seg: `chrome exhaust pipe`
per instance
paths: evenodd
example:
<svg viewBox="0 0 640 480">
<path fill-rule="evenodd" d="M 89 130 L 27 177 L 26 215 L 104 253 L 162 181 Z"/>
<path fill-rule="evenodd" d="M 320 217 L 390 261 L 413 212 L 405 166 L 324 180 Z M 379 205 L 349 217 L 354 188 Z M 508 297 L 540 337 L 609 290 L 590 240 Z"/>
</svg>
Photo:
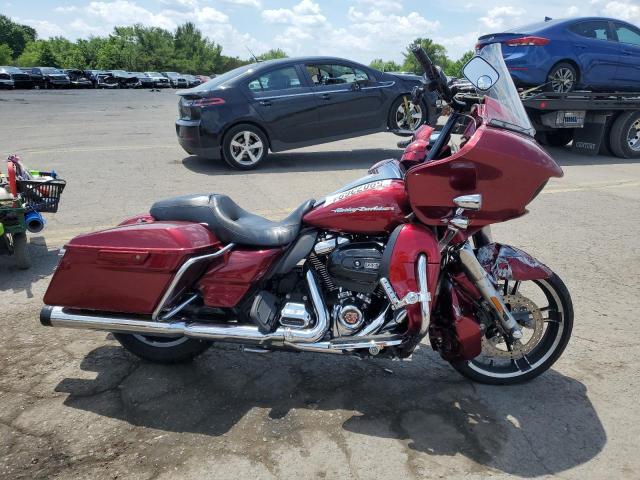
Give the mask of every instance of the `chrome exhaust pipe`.
<svg viewBox="0 0 640 480">
<path fill-rule="evenodd" d="M 42 325 L 64 328 L 70 328 L 96 330 L 119 333 L 138 334 L 154 336 L 180 337 L 184 336 L 197 339 L 255 343 L 259 344 L 271 342 L 288 343 L 315 343 L 323 337 L 329 328 L 329 317 L 316 282 L 312 272 L 307 270 L 306 278 L 316 316 L 316 322 L 313 327 L 306 329 L 293 329 L 286 327 L 280 327 L 275 332 L 264 334 L 259 331 L 257 326 L 251 325 L 215 324 L 196 322 L 189 323 L 180 321 L 172 322 L 161 322 L 140 320 L 100 314 L 94 315 L 70 312 L 59 306 L 45 306 L 41 311 L 40 320 Z"/>
</svg>

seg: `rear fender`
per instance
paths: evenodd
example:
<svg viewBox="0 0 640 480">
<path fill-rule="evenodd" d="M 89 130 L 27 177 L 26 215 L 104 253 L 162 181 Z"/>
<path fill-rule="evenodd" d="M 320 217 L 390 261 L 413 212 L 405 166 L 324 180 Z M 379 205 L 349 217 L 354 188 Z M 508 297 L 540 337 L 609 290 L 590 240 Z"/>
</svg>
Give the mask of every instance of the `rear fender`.
<svg viewBox="0 0 640 480">
<path fill-rule="evenodd" d="M 509 245 L 497 243 L 491 243 L 478 249 L 476 255 L 478 260 L 483 267 L 494 279 L 522 281 L 546 279 L 550 277 L 553 273 L 548 267 L 530 255 L 523 251 Z"/>
<path fill-rule="evenodd" d="M 392 234 L 383 255 L 381 270 L 383 276 L 387 278 L 397 295 L 401 299 L 410 292 L 418 292 L 417 269 L 417 259 L 423 253 L 427 258 L 427 280 L 430 296 L 434 299 L 440 270 L 440 251 L 437 240 L 433 232 L 424 226 L 416 224 L 404 224 L 397 227 Z M 407 307 L 408 327 L 408 333 L 420 339 L 426 334 L 428 325 L 423 325 L 423 321 L 420 304 L 418 303 Z"/>
</svg>

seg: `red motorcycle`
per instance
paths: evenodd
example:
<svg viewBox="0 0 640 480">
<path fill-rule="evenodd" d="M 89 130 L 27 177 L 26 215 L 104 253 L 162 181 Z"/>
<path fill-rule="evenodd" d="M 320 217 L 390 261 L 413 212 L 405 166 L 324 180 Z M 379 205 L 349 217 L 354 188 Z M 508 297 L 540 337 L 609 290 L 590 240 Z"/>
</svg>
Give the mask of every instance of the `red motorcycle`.
<svg viewBox="0 0 640 480">
<path fill-rule="evenodd" d="M 413 92 L 415 104 L 426 91 L 436 91 L 452 108 L 447 122 L 439 133 L 424 125 L 412 138 L 400 160 L 387 160 L 374 165 L 367 175 L 319 201 L 308 200 L 281 222 L 274 222 L 245 211 L 223 194 L 190 195 L 157 202 L 148 214 L 130 218 L 116 228 L 75 237 L 67 245 L 44 298 L 41 320 L 42 325 L 110 331 L 126 349 L 145 359 L 160 362 L 188 361 L 209 347 L 211 342 L 236 342 L 249 351 L 289 350 L 407 359 L 428 335 L 430 346 L 463 375 L 483 383 L 506 384 L 531 379 L 549 368 L 563 352 L 572 331 L 573 313 L 570 295 L 558 275 L 523 251 L 492 241 L 488 225 L 520 217 L 551 177 L 562 177 L 562 170 L 539 145 L 502 58 L 499 44 L 485 46 L 464 68 L 466 78 L 479 90 L 476 97 L 460 96 L 420 48 L 413 51 L 425 71 L 425 84 Z"/>
</svg>

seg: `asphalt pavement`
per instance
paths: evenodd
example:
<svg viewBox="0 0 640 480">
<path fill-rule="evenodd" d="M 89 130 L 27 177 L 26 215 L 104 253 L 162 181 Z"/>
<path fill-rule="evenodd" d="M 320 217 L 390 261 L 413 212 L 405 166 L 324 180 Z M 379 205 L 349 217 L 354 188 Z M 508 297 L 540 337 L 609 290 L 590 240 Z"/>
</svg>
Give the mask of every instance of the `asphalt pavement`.
<svg viewBox="0 0 640 480">
<path fill-rule="evenodd" d="M 228 348 L 212 348 L 189 366 L 158 366 L 133 358 L 108 333 L 42 328 L 37 317 L 60 247 L 74 235 L 116 224 L 129 215 L 145 212 L 155 200 L 188 193 L 213 192 L 228 194 L 244 208 L 272 218 L 282 218 L 308 198 L 319 197 L 364 174 L 373 162 L 400 155 L 394 136 L 386 133 L 271 155 L 262 168 L 246 173 L 229 170 L 222 161 L 208 161 L 187 155 L 176 143 L 174 125 L 178 101 L 172 91 L 0 91 L 0 157 L 17 152 L 31 168 L 54 169 L 68 182 L 58 214 L 48 215 L 44 233 L 29 238 L 34 265 L 28 272 L 15 269 L 11 258 L 0 257 L 0 478 L 184 479 L 289 478 L 491 478 L 640 479 L 639 334 L 635 324 L 640 307 L 639 274 L 640 162 L 609 157 L 584 157 L 565 149 L 550 150 L 565 171 L 565 178 L 553 180 L 531 205 L 529 215 L 493 228 L 497 240 L 525 249 L 555 270 L 570 288 L 575 308 L 574 336 L 564 354 L 551 370 L 527 384 L 511 387 L 491 387 L 471 383 L 460 376 L 425 345 L 408 363 L 287 352 L 257 355 Z"/>
</svg>

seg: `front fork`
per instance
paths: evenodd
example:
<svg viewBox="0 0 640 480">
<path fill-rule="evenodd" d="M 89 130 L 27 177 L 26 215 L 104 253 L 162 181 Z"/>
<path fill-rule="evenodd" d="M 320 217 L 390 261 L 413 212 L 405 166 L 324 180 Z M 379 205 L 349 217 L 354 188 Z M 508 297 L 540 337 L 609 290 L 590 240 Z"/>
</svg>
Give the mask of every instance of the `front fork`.
<svg viewBox="0 0 640 480">
<path fill-rule="evenodd" d="M 471 246 L 467 243 L 458 251 L 458 255 L 462 268 L 469 279 L 475 284 L 482 296 L 496 313 L 505 332 L 511 335 L 512 339 L 519 339 L 523 337 L 522 329 L 508 309 L 503 300 L 502 296 L 495 287 L 488 274 L 479 262 Z"/>
</svg>

